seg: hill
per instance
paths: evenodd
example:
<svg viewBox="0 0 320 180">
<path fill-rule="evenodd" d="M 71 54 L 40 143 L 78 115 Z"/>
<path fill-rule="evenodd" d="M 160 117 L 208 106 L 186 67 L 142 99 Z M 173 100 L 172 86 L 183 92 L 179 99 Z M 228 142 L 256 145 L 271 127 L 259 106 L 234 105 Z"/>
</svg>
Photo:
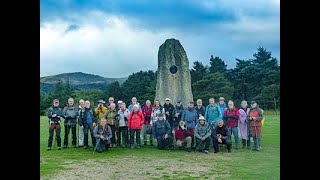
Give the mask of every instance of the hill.
<svg viewBox="0 0 320 180">
<path fill-rule="evenodd" d="M 52 90 L 55 83 L 57 83 L 59 80 L 65 82 L 69 80 L 69 83 L 71 88 L 76 90 L 83 89 L 96 89 L 105 90 L 108 84 L 113 83 L 111 82 L 118 81 L 121 85 L 127 78 L 128 77 L 122 78 L 106 78 L 98 75 L 82 73 L 83 72 L 75 72 L 71 73 L 66 73 L 55 75 L 50 76 L 40 77 L 40 90 L 46 92 L 48 92 Z"/>
</svg>

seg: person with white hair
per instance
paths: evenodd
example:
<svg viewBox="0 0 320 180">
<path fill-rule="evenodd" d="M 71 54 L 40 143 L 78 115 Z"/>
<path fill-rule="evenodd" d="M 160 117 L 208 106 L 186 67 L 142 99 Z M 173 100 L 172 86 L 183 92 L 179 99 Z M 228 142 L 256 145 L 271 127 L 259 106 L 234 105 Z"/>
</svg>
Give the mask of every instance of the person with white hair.
<svg viewBox="0 0 320 180">
<path fill-rule="evenodd" d="M 136 103 L 133 107 L 133 111 L 130 113 L 128 121 L 128 127 L 130 130 L 130 147 L 131 149 L 135 148 L 139 149 L 141 144 L 140 137 L 140 132 L 142 128 L 142 126 L 144 122 L 144 117 L 143 113 L 139 110 L 139 105 L 137 104 Z M 136 141 L 137 145 L 135 147 L 134 142 L 134 135 L 136 135 Z"/>
<path fill-rule="evenodd" d="M 79 138 L 78 143 L 78 147 L 83 147 L 84 145 L 84 134 L 83 129 L 80 128 L 80 116 L 79 117 L 78 120 L 79 127 L 78 128 L 78 137 L 79 135 L 78 140 Z M 85 107 L 85 102 L 82 98 L 81 100 L 79 100 L 79 116 L 80 114 L 82 109 L 86 108 Z"/>
<path fill-rule="evenodd" d="M 131 112 L 133 111 L 133 107 L 136 103 L 138 105 L 140 112 L 142 110 L 140 105 L 137 101 L 137 98 L 136 97 L 132 97 L 132 101 L 131 99 L 132 103 L 128 106 L 128 110 Z"/>
</svg>

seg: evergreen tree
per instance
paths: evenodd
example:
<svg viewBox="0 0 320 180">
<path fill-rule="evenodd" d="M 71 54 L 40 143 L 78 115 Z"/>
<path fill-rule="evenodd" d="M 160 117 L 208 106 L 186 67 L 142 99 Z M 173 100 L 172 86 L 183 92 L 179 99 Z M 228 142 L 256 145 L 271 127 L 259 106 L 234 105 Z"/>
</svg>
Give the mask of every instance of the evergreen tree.
<svg viewBox="0 0 320 180">
<path fill-rule="evenodd" d="M 219 57 L 213 57 L 213 55 L 211 55 L 210 61 L 210 65 L 209 69 L 210 73 L 214 73 L 219 72 L 223 74 L 225 74 L 227 69 L 227 66 L 223 60 Z"/>
</svg>

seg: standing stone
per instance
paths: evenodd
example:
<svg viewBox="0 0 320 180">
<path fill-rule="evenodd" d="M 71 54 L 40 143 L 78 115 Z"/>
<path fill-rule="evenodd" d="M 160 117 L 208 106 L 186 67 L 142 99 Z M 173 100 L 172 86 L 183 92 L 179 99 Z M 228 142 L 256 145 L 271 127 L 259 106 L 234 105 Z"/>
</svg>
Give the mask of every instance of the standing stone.
<svg viewBox="0 0 320 180">
<path fill-rule="evenodd" d="M 189 67 L 189 62 L 186 53 L 184 49 L 178 40 L 174 39 L 168 39 L 159 47 L 158 56 L 158 67 L 157 76 L 156 95 L 155 99 L 160 101 L 161 104 L 164 104 L 166 96 L 171 99 L 171 103 L 175 106 L 177 99 L 181 99 L 184 107 L 187 107 L 189 101 L 193 101 L 193 95 L 191 89 L 191 77 Z"/>
</svg>

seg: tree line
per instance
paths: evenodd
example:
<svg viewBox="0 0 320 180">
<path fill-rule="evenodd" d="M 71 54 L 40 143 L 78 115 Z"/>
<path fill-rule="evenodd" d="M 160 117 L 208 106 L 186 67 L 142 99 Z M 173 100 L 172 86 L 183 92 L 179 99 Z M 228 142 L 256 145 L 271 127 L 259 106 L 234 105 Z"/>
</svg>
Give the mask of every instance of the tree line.
<svg viewBox="0 0 320 180">
<path fill-rule="evenodd" d="M 280 66 L 277 59 L 273 57 L 271 52 L 260 46 L 253 55 L 253 59 L 242 60 L 236 58 L 236 67 L 232 69 L 228 69 L 224 61 L 219 57 L 211 56 L 209 65 L 205 65 L 199 61 L 195 61 L 190 71 L 191 75 L 192 89 L 194 100 L 202 99 L 204 105 L 208 105 L 208 99 L 212 97 L 217 100 L 221 96 L 228 100 L 232 99 L 235 103 L 235 105 L 239 107 L 242 100 L 252 101 L 253 100 L 257 101 L 260 107 L 267 110 L 273 109 L 276 110 L 280 109 Z M 129 104 L 133 96 L 137 97 L 139 103 L 144 104 L 146 100 L 154 100 L 156 89 L 156 81 L 157 71 L 148 70 L 150 71 L 141 71 L 131 74 L 128 78 L 122 85 L 117 81 L 109 83 L 105 91 L 96 89 L 84 90 L 74 90 L 70 87 L 69 82 L 58 81 L 54 86 L 53 91 L 46 93 L 40 91 L 40 114 L 45 115 L 46 111 L 52 104 L 53 99 L 58 98 L 62 107 L 66 104 L 69 97 L 73 97 L 77 103 L 80 99 L 92 101 L 93 105 L 100 99 L 107 101 L 112 96 L 116 101 L 121 100 Z"/>
</svg>

